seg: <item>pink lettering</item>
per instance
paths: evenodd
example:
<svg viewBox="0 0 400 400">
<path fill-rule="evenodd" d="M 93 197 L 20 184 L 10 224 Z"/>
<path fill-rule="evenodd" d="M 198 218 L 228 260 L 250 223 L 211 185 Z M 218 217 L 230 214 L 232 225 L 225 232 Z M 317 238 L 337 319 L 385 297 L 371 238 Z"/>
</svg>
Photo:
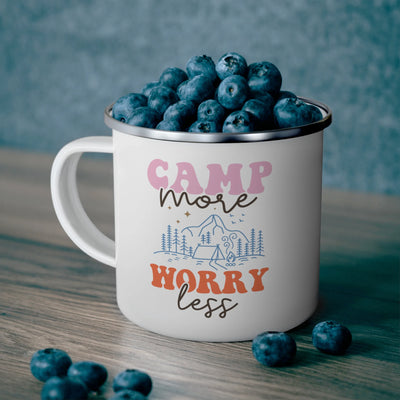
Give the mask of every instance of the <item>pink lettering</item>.
<svg viewBox="0 0 400 400">
<path fill-rule="evenodd" d="M 180 162 L 176 163 L 177 172 L 173 184 L 169 186 L 169 180 L 174 178 L 167 174 L 169 170 L 168 162 L 159 159 L 155 159 L 150 162 L 147 170 L 147 174 L 149 182 L 154 189 L 171 189 L 175 193 L 185 193 L 196 195 L 204 193 L 210 196 L 224 194 L 229 187 L 228 194 L 238 196 L 246 192 L 243 186 L 241 172 L 244 164 L 236 163 L 229 164 L 225 173 L 222 165 L 217 163 L 208 164 L 207 166 L 209 173 L 207 185 L 204 190 L 200 184 L 194 166 L 188 162 Z M 270 175 L 272 171 L 272 166 L 270 162 L 266 161 L 255 162 L 248 164 L 251 171 L 250 183 L 247 192 L 249 194 L 259 194 L 265 190 L 262 179 Z"/>
<path fill-rule="evenodd" d="M 229 164 L 227 174 L 224 174 L 221 164 L 208 164 L 207 167 L 209 170 L 209 180 L 207 188 L 205 189 L 205 193 L 209 195 L 214 195 L 219 193 L 223 193 L 222 185 L 227 186 L 230 182 L 230 187 L 229 194 L 238 195 L 244 192 L 242 184 L 240 172 L 243 165 L 238 163 L 234 164 Z"/>
<path fill-rule="evenodd" d="M 250 185 L 247 192 L 253 194 L 261 193 L 265 190 L 261 179 L 270 175 L 272 171 L 272 166 L 270 162 L 264 161 L 260 162 L 256 162 L 249 164 L 249 165 L 252 170 Z"/>
<path fill-rule="evenodd" d="M 178 171 L 176 179 L 174 183 L 170 188 L 176 192 L 176 193 L 180 193 L 184 191 L 184 189 L 181 183 L 183 179 L 188 182 L 186 191 L 191 194 L 199 194 L 203 192 L 203 188 L 199 184 L 194 168 L 191 163 L 185 162 L 181 162 L 176 164 L 178 168 Z"/>
<path fill-rule="evenodd" d="M 168 163 L 162 160 L 159 159 L 155 159 L 150 162 L 147 172 L 149 183 L 156 189 L 165 188 L 168 186 L 168 178 L 165 176 L 161 177 L 157 175 L 157 170 L 159 167 L 166 171 L 168 170 Z"/>
</svg>

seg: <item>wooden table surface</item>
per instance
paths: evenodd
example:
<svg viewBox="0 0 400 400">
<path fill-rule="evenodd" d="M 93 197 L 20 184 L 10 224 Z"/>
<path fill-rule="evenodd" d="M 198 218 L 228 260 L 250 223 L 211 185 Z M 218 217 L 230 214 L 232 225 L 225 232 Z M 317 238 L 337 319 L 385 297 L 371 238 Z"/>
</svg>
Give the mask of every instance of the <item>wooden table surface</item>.
<svg viewBox="0 0 400 400">
<path fill-rule="evenodd" d="M 70 354 L 73 360 L 92 360 L 105 364 L 110 376 L 102 393 L 91 398 L 104 399 L 112 396 L 111 380 L 117 373 L 127 368 L 146 370 L 153 377 L 154 387 L 149 399 L 396 399 L 400 399 L 399 333 L 400 197 L 355 193 L 324 189 L 323 196 L 321 251 L 320 306 L 314 316 L 306 323 L 291 332 L 297 343 L 298 351 L 294 364 L 288 367 L 270 368 L 262 366 L 251 355 L 251 342 L 223 343 L 200 343 L 167 338 L 144 330 L 129 322 L 118 310 L 115 297 L 115 270 L 93 260 L 76 248 L 62 230 L 53 211 L 49 189 L 49 174 L 53 156 L 0 149 L 0 399 L 40 399 L 42 384 L 30 375 L 29 364 L 31 356 L 38 349 L 48 347 L 62 348 Z M 83 158 L 79 167 L 79 184 L 83 203 L 94 222 L 108 235 L 113 236 L 112 164 L 110 159 L 103 160 Z M 311 344 L 311 332 L 314 324 L 324 319 L 335 319 L 347 325 L 353 334 L 353 344 L 345 356 L 331 356 L 320 353 Z"/>
</svg>

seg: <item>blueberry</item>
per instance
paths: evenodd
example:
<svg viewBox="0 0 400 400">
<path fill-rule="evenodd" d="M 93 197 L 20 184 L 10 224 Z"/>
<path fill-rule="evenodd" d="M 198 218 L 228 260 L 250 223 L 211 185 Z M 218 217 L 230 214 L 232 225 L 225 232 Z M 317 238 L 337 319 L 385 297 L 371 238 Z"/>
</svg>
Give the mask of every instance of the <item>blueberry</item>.
<svg viewBox="0 0 400 400">
<path fill-rule="evenodd" d="M 194 133 L 211 133 L 220 132 L 221 130 L 221 125 L 214 121 L 201 120 L 197 120 L 190 126 L 188 131 Z"/>
<path fill-rule="evenodd" d="M 272 367 L 285 366 L 292 362 L 295 356 L 297 348 L 295 341 L 291 336 L 283 332 L 265 332 L 253 338 L 252 347 L 252 352 L 257 361 L 264 365 Z"/>
<path fill-rule="evenodd" d="M 180 125 L 184 128 L 188 127 L 196 118 L 196 106 L 194 102 L 185 100 L 181 100 L 176 103 L 168 107 L 164 114 L 164 120 L 174 120 L 178 121 Z"/>
<path fill-rule="evenodd" d="M 64 351 L 59 349 L 51 348 L 47 348 L 36 351 L 33 355 L 30 362 L 30 368 L 32 373 L 34 377 L 41 381 L 46 381 L 50 378 L 56 376 L 62 377 L 66 375 L 68 369 L 72 363 L 70 356 Z"/>
<path fill-rule="evenodd" d="M 259 97 L 264 95 L 268 93 L 275 97 L 279 94 L 282 82 L 282 77 L 280 72 L 278 68 L 273 64 L 267 61 L 254 63 L 249 65 L 248 79 L 248 83 L 252 97 Z"/>
<path fill-rule="evenodd" d="M 319 108 L 313 105 L 309 104 L 308 105 L 309 109 L 311 113 L 311 116 L 312 122 L 316 122 L 322 119 L 323 117 L 322 113 Z"/>
<path fill-rule="evenodd" d="M 186 65 L 187 74 L 190 79 L 198 75 L 204 75 L 208 77 L 212 82 L 217 78 L 217 74 L 215 68 L 215 64 L 211 57 L 205 55 L 200 56 L 194 56 L 189 59 Z"/>
<path fill-rule="evenodd" d="M 273 113 L 274 101 L 271 95 L 269 99 L 265 96 L 266 102 L 259 99 L 250 99 L 243 105 L 242 110 L 247 111 L 252 117 L 254 121 L 255 130 L 260 130 L 274 127 L 274 118 Z"/>
<path fill-rule="evenodd" d="M 169 67 L 163 71 L 159 79 L 160 83 L 173 89 L 174 90 L 176 90 L 179 85 L 184 81 L 188 79 L 186 72 L 179 68 L 173 67 Z"/>
<path fill-rule="evenodd" d="M 153 81 L 155 82 L 150 82 L 145 85 L 142 90 L 142 94 L 146 96 L 147 98 L 150 94 L 150 93 L 153 88 L 161 85 L 161 83 L 157 81 Z"/>
<path fill-rule="evenodd" d="M 178 120 L 174 119 L 170 119 L 168 120 L 164 120 L 160 121 L 156 127 L 156 129 L 160 130 L 169 131 L 182 131 L 182 128 Z"/>
<path fill-rule="evenodd" d="M 218 61 L 216 65 L 216 70 L 218 77 L 222 80 L 229 76 L 234 75 L 238 75 L 247 76 L 247 63 L 244 57 L 234 52 L 230 52 L 223 55 Z"/>
<path fill-rule="evenodd" d="M 112 400 L 146 400 L 146 396 L 145 396 L 141 393 L 137 391 L 127 390 L 123 390 L 118 392 L 115 395 L 109 399 Z"/>
<path fill-rule="evenodd" d="M 276 124 L 279 128 L 284 128 L 300 126 L 308 124 L 316 121 L 322 118 L 320 110 L 313 106 L 306 103 L 300 99 L 296 98 L 288 97 L 280 100 L 275 104 L 274 109 L 274 117 Z"/>
<path fill-rule="evenodd" d="M 125 122 L 129 120 L 134 110 L 139 107 L 146 106 L 147 104 L 147 99 L 145 95 L 136 93 L 131 93 L 121 97 L 114 103 L 112 111 L 112 117 L 122 122 Z"/>
<path fill-rule="evenodd" d="M 212 99 L 208 99 L 199 105 L 197 111 L 197 120 L 201 120 L 215 121 L 221 125 L 225 117 L 225 110 L 217 100 Z"/>
<path fill-rule="evenodd" d="M 52 377 L 47 381 L 43 387 L 41 394 L 41 400 L 86 400 L 88 397 L 88 390 L 84 383 L 78 379 L 67 377 Z"/>
<path fill-rule="evenodd" d="M 297 98 L 297 97 L 293 92 L 289 91 L 282 91 L 282 89 L 279 93 L 277 98 L 276 101 L 278 101 L 282 99 L 290 97 L 293 98 Z"/>
<path fill-rule="evenodd" d="M 108 376 L 107 369 L 103 365 L 90 361 L 81 361 L 73 363 L 69 368 L 67 375 L 72 378 L 76 378 L 81 380 L 88 388 L 93 391 L 97 391 L 105 382 Z"/>
<path fill-rule="evenodd" d="M 335 321 L 322 321 L 314 326 L 312 333 L 312 341 L 314 346 L 320 351 L 329 354 L 336 355 L 340 355 L 345 353 L 347 349 L 350 345 L 352 341 L 352 336 L 350 330 L 346 327 L 339 323 Z"/>
<path fill-rule="evenodd" d="M 214 94 L 215 89 L 213 83 L 207 76 L 203 75 L 198 75 L 180 84 L 177 90 L 179 98 L 182 100 L 192 101 L 198 104 L 207 99 L 211 98 Z"/>
<path fill-rule="evenodd" d="M 153 88 L 150 93 L 148 97 L 148 107 L 152 108 L 162 115 L 168 107 L 172 104 L 176 103 L 179 99 L 177 93 L 172 89 L 166 86 L 161 85 Z"/>
<path fill-rule="evenodd" d="M 226 78 L 219 84 L 217 93 L 218 101 L 222 106 L 229 110 L 236 110 L 241 108 L 247 99 L 249 94 L 249 88 L 247 82 L 245 78 L 239 75 L 233 75 Z"/>
<path fill-rule="evenodd" d="M 152 381 L 150 377 L 147 373 L 138 370 L 132 369 L 128 369 L 115 376 L 113 383 L 113 391 L 117 392 L 128 389 L 128 390 L 137 391 L 141 393 L 146 396 L 149 394 L 152 388 Z"/>
<path fill-rule="evenodd" d="M 222 132 L 227 133 L 243 133 L 250 132 L 254 131 L 254 122 L 250 115 L 247 111 L 241 110 L 237 110 L 239 111 L 235 111 L 229 115 L 224 122 Z"/>
<path fill-rule="evenodd" d="M 151 128 L 155 128 L 158 123 L 161 119 L 161 117 L 159 113 L 153 109 L 149 107 L 139 107 L 133 111 L 131 118 L 127 122 L 128 124 L 138 126 Z"/>
</svg>

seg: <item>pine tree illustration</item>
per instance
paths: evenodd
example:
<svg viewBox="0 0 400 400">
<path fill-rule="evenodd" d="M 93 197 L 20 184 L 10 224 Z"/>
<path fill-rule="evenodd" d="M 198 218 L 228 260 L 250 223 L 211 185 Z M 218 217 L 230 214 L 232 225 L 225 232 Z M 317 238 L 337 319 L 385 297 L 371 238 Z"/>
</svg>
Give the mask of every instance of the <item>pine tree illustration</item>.
<svg viewBox="0 0 400 400">
<path fill-rule="evenodd" d="M 211 242 L 211 236 L 210 231 L 207 231 L 206 238 L 207 245 L 208 244 L 212 243 Z"/>
<path fill-rule="evenodd" d="M 175 229 L 174 232 L 174 236 L 172 244 L 175 246 L 175 252 L 178 253 L 179 241 L 178 233 L 178 229 Z"/>
<path fill-rule="evenodd" d="M 186 255 L 187 249 L 186 236 L 184 235 L 182 236 L 181 245 L 181 250 L 182 254 Z"/>
<path fill-rule="evenodd" d="M 242 241 L 240 237 L 237 242 L 237 255 L 238 257 L 242 256 Z"/>
<path fill-rule="evenodd" d="M 257 247 L 257 251 L 260 256 L 264 255 L 263 235 L 261 230 L 259 230 L 258 234 Z"/>
<path fill-rule="evenodd" d="M 204 246 L 205 242 L 205 236 L 203 233 L 201 236 L 201 242 Z"/>
<path fill-rule="evenodd" d="M 245 244 L 244 256 L 249 256 L 249 244 L 247 241 Z"/>
<path fill-rule="evenodd" d="M 191 258 L 193 254 L 193 248 L 191 245 L 189 248 L 189 254 L 188 254 Z"/>
<path fill-rule="evenodd" d="M 162 251 L 166 251 L 166 237 L 165 233 L 163 233 L 161 239 L 161 249 Z"/>
<path fill-rule="evenodd" d="M 167 230 L 167 247 L 168 251 L 171 251 L 171 247 L 172 243 L 171 238 L 172 240 L 171 233 L 171 225 L 168 225 Z"/>
<path fill-rule="evenodd" d="M 251 255 L 255 255 L 256 243 L 255 233 L 255 229 L 253 227 L 251 230 Z"/>
</svg>

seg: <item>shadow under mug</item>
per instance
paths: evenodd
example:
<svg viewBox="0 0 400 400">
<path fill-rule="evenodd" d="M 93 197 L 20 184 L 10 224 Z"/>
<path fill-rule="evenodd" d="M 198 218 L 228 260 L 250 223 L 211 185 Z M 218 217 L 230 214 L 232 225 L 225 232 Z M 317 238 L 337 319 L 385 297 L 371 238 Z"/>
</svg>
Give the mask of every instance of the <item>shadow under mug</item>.
<svg viewBox="0 0 400 400">
<path fill-rule="evenodd" d="M 51 194 L 57 216 L 63 228 L 75 244 L 94 259 L 116 268 L 117 302 L 122 313 L 135 324 L 158 333 L 178 338 L 203 341 L 231 341 L 250 340 L 263 331 L 286 331 L 299 325 L 312 315 L 318 303 L 323 130 L 331 124 L 332 116 L 328 107 L 318 102 L 302 99 L 320 108 L 324 119 L 302 127 L 238 134 L 170 132 L 128 125 L 111 118 L 112 105 L 107 107 L 104 114 L 105 123 L 112 129 L 112 137 L 88 137 L 76 140 L 63 147 L 54 160 L 51 175 Z M 76 169 L 83 152 L 113 153 L 115 221 L 115 242 L 99 231 L 86 214 L 79 198 L 76 182 Z"/>
</svg>

